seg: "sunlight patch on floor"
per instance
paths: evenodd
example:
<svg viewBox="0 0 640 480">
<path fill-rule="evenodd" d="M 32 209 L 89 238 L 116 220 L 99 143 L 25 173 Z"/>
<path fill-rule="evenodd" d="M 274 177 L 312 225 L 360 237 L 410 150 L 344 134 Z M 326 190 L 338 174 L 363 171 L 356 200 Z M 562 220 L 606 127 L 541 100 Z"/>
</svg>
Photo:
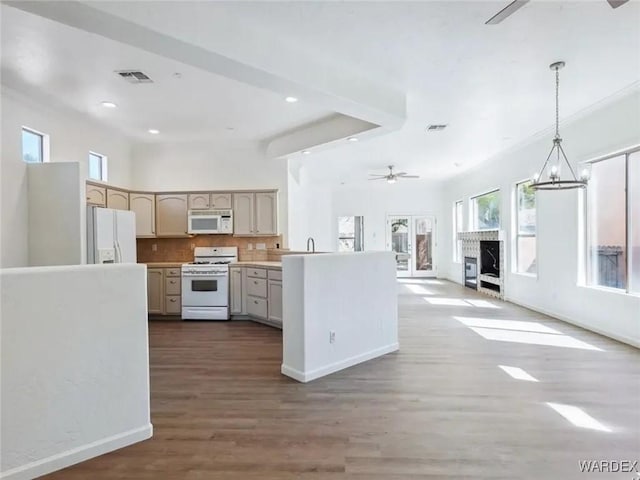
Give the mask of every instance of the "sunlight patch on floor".
<svg viewBox="0 0 640 480">
<path fill-rule="evenodd" d="M 560 347 L 598 351 L 602 351 L 600 348 L 566 335 L 561 335 L 526 331 L 508 330 L 492 328 L 468 327 L 474 332 L 489 340 L 539 345 Z"/>
<path fill-rule="evenodd" d="M 424 295 L 433 295 L 434 293 L 423 286 L 421 285 L 411 284 L 407 284 L 403 286 L 405 287 L 413 293 L 415 294 Z"/>
<path fill-rule="evenodd" d="M 480 327 L 510 330 L 545 333 L 556 334 L 561 334 L 563 333 L 546 326 L 538 322 L 520 321 L 513 320 L 493 319 L 470 317 L 454 316 L 453 318 L 470 327 Z"/>
<path fill-rule="evenodd" d="M 536 378 L 532 376 L 524 370 L 518 367 L 499 365 L 499 368 L 506 372 L 510 376 L 515 379 L 532 382 L 539 382 Z"/>
<path fill-rule="evenodd" d="M 578 427 L 607 432 L 611 432 L 612 430 L 604 425 L 594 418 L 589 415 L 583 410 L 577 407 L 571 405 L 559 404 L 550 402 L 546 402 L 546 404 L 574 425 Z"/>
</svg>

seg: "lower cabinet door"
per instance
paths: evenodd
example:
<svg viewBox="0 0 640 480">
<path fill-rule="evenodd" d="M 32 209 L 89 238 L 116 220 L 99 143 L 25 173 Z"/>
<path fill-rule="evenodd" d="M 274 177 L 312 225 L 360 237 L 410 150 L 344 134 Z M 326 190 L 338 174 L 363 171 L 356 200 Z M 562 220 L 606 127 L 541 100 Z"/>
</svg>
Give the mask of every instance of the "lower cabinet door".
<svg viewBox="0 0 640 480">
<path fill-rule="evenodd" d="M 168 315 L 177 315 L 181 314 L 181 296 L 177 295 L 167 295 L 165 298 L 165 313 Z"/>
<path fill-rule="evenodd" d="M 268 286 L 268 320 L 276 324 L 282 325 L 282 283 L 279 281 L 271 281 L 270 279 Z"/>
<path fill-rule="evenodd" d="M 230 311 L 231 315 L 240 315 L 244 313 L 242 308 L 243 302 L 242 275 L 242 268 L 232 268 L 230 270 Z"/>
<path fill-rule="evenodd" d="M 255 297 L 251 296 L 247 296 L 247 311 L 248 315 L 261 319 L 266 320 L 268 317 L 267 299 L 263 298 Z"/>
<path fill-rule="evenodd" d="M 147 271 L 148 304 L 148 314 L 164 314 L 164 282 L 163 269 L 157 269 L 149 268 Z"/>
</svg>

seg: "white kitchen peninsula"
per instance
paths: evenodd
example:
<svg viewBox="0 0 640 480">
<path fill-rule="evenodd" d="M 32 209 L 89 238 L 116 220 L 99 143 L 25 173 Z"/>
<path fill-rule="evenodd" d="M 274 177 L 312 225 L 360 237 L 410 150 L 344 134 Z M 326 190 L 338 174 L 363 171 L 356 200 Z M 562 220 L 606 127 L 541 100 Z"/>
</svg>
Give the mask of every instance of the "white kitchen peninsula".
<svg viewBox="0 0 640 480">
<path fill-rule="evenodd" d="M 391 252 L 359 252 L 355 253 L 336 253 L 282 256 L 283 294 L 283 354 L 282 373 L 301 382 L 306 382 L 383 355 L 398 350 L 398 324 L 396 270 L 395 254 Z"/>
</svg>

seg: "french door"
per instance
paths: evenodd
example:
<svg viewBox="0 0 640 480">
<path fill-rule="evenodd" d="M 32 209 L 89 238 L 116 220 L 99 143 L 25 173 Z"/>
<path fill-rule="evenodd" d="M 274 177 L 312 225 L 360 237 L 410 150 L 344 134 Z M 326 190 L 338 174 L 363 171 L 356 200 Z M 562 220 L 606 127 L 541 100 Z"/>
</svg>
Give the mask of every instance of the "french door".
<svg viewBox="0 0 640 480">
<path fill-rule="evenodd" d="M 432 277 L 436 275 L 436 270 L 434 262 L 435 256 L 435 234 L 436 222 L 435 217 L 422 215 L 388 215 L 386 233 L 387 249 L 396 252 L 397 272 L 397 277 Z"/>
</svg>

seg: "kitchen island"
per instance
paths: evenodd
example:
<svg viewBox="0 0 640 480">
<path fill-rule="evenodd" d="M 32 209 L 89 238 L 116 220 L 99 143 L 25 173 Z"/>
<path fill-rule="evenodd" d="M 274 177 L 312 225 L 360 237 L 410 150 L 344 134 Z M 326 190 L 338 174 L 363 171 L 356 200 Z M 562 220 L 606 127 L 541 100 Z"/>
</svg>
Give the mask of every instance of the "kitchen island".
<svg viewBox="0 0 640 480">
<path fill-rule="evenodd" d="M 397 288 L 395 254 L 391 252 L 358 252 L 354 253 L 335 253 L 285 256 L 282 260 L 283 312 L 282 318 L 283 332 L 283 354 L 282 373 L 301 382 L 309 381 L 397 350 L 399 346 L 398 339 Z"/>
</svg>

